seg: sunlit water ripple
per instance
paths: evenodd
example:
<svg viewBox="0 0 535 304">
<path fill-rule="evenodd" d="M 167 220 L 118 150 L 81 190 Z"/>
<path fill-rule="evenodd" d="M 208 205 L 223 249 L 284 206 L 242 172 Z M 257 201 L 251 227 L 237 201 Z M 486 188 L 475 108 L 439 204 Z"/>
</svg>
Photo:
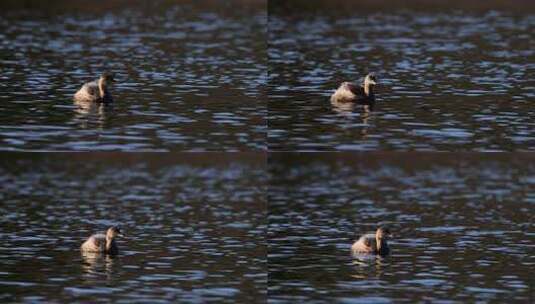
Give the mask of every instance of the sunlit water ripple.
<svg viewBox="0 0 535 304">
<path fill-rule="evenodd" d="M 336 16 L 334 12 L 322 11 L 323 16 L 309 15 L 269 16 L 269 148 L 275 150 L 429 150 L 456 151 L 533 150 L 535 146 L 535 126 L 532 118 L 535 114 L 532 104 L 535 97 L 535 85 L 533 78 L 535 47 L 530 31 L 535 25 L 535 16 L 531 14 L 513 15 L 506 12 L 492 11 L 482 14 L 459 11 L 448 13 L 404 11 L 354 14 L 350 16 Z M 378 106 L 373 114 L 365 116 L 359 108 L 332 106 L 328 98 L 342 81 L 360 82 L 368 71 L 377 72 L 380 84 L 377 88 Z"/>
<path fill-rule="evenodd" d="M 211 150 L 265 150 L 267 110 L 263 87 L 266 83 L 266 13 L 264 8 L 252 5 L 234 9 L 222 3 L 197 7 L 189 5 L 171 5 L 157 1 L 147 6 L 133 5 L 108 10 L 95 4 L 95 12 L 85 6 L 76 10 L 56 13 L 54 6 L 35 10 L 8 10 L 0 15 L 0 47 L 2 72 L 0 76 L 0 138 L 3 150 L 120 150 L 124 151 Z M 114 106 L 83 105 L 72 103 L 73 94 L 86 82 L 98 77 L 105 70 L 115 72 L 117 81 L 112 90 L 115 100 Z"/>
<path fill-rule="evenodd" d="M 0 181 L 3 186 L 0 208 L 0 296 L 3 302 L 129 302 L 171 303 L 182 302 L 264 302 L 267 283 L 265 233 L 266 229 L 265 184 L 264 160 L 260 157 L 238 154 L 225 156 L 203 155 L 140 155 L 102 154 L 97 157 L 79 154 L 66 160 L 64 155 L 42 156 L 20 155 L 3 155 L 0 167 Z M 118 239 L 120 254 L 114 257 L 91 254 L 81 255 L 79 248 L 83 240 L 91 234 L 118 223 L 127 237 Z"/>
<path fill-rule="evenodd" d="M 269 225 L 269 298 L 272 303 L 312 302 L 378 303 L 454 301 L 463 302 L 485 301 L 510 302 L 526 302 L 533 297 L 533 279 L 529 269 L 535 265 L 533 258 L 533 206 L 535 198 L 531 190 L 535 185 L 535 168 L 532 156 L 510 155 L 481 160 L 477 155 L 410 155 L 298 154 L 276 154 L 270 160 Z M 394 236 L 390 243 L 392 254 L 384 258 L 366 256 L 350 257 L 350 246 L 359 235 L 373 230 L 380 224 L 390 226 Z"/>
</svg>

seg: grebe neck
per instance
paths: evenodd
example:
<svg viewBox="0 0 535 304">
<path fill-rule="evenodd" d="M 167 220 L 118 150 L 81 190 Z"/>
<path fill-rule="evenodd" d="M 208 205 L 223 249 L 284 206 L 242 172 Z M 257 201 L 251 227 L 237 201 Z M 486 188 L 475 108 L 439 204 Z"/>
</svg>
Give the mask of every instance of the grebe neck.
<svg viewBox="0 0 535 304">
<path fill-rule="evenodd" d="M 382 255 L 387 255 L 389 250 L 387 242 L 385 239 L 382 239 L 376 238 L 376 253 Z"/>
<path fill-rule="evenodd" d="M 106 90 L 106 84 L 103 78 L 100 78 L 98 82 L 98 86 L 99 90 L 100 98 L 104 98 Z"/>
<path fill-rule="evenodd" d="M 109 252 L 112 250 L 113 244 L 114 241 L 112 237 L 108 237 L 107 235 L 106 240 L 106 251 Z"/>
<path fill-rule="evenodd" d="M 369 96 L 373 94 L 373 90 L 371 85 L 369 83 L 365 83 L 364 86 L 364 91 L 366 96 Z"/>
</svg>

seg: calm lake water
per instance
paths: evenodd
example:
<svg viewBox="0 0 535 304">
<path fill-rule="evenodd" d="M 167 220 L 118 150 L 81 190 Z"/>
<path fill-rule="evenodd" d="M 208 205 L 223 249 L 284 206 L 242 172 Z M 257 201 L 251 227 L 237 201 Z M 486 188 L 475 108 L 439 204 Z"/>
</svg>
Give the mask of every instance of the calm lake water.
<svg viewBox="0 0 535 304">
<path fill-rule="evenodd" d="M 533 272 L 535 264 L 535 227 L 533 223 L 533 209 L 535 202 L 535 159 L 532 155 L 416 154 L 275 154 L 270 157 L 269 220 L 268 238 L 269 298 L 271 303 L 321 302 L 334 303 L 410 303 L 421 302 L 468 303 L 472 302 L 523 303 L 533 302 L 535 291 Z M 393 253 L 385 258 L 372 257 L 353 259 L 350 255 L 350 245 L 363 233 L 374 230 L 380 224 L 390 225 L 394 237 L 390 244 Z"/>
<path fill-rule="evenodd" d="M 535 23 L 535 7 L 524 1 L 513 1 L 509 8 L 516 8 L 515 12 L 491 7 L 464 11 L 462 2 L 458 8 L 420 9 L 416 5 L 399 8 L 395 1 L 386 2 L 392 4 L 373 8 L 366 7 L 372 0 L 358 6 L 340 1 L 312 1 L 319 6 L 309 5 L 295 8 L 284 2 L 286 9 L 279 8 L 281 0 L 270 4 L 269 31 L 269 123 L 268 140 L 270 149 L 287 151 L 304 150 L 387 150 L 406 151 L 410 150 L 453 151 L 535 150 L 535 111 L 533 105 L 535 98 L 535 41 L 532 34 Z M 372 115 L 364 115 L 359 107 L 330 105 L 329 97 L 342 81 L 361 82 L 367 72 L 376 72 L 380 84 L 376 89 L 378 104 Z M 489 4 L 485 1 L 478 3 L 484 6 Z"/>
<path fill-rule="evenodd" d="M 193 154 L 156 155 L 138 154 L 16 155 L 3 153 L 0 159 L 0 181 L 2 185 L 0 212 L 0 298 L 2 302 L 55 303 L 90 302 L 138 303 L 217 302 L 241 303 L 265 302 L 267 281 L 266 242 L 265 160 L 257 155 L 247 154 Z M 81 255 L 79 248 L 83 240 L 93 233 L 104 230 L 111 225 L 120 225 L 127 236 L 118 240 L 120 252 L 118 256 Z"/>
<path fill-rule="evenodd" d="M 37 1 L 5 1 L 0 4 L 0 112 L 0 141 L 2 150 L 119 150 L 124 151 L 173 150 L 265 150 L 267 111 L 265 95 L 266 75 L 266 12 L 265 1 L 124 1 L 117 0 L 88 4 L 79 0 L 47 2 Z M 115 72 L 116 82 L 112 90 L 115 101 L 113 107 L 72 103 L 73 94 L 86 82 L 98 78 L 103 71 Z"/>
</svg>

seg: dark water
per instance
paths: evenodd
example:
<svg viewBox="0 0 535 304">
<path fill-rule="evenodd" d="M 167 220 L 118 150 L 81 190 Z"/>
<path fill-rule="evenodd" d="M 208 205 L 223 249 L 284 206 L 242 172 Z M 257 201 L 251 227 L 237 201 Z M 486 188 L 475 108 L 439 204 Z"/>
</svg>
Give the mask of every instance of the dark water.
<svg viewBox="0 0 535 304">
<path fill-rule="evenodd" d="M 265 302 L 267 274 L 265 237 L 266 233 L 265 162 L 261 157 L 249 154 L 217 155 L 138 155 L 109 154 L 47 155 L 4 155 L 0 164 L 0 181 L 2 185 L 0 213 L 0 298 L 2 302 L 61 303 L 84 302 L 145 303 L 176 302 Z M 85 237 L 115 224 L 119 224 L 128 237 L 118 240 L 121 253 L 116 257 L 92 255 L 82 256 L 78 249 Z"/>
<path fill-rule="evenodd" d="M 363 5 L 340 1 L 313 1 L 322 5 L 313 12 L 299 8 L 276 10 L 281 1 L 274 1 L 275 14 L 269 13 L 269 148 L 275 150 L 391 150 L 490 151 L 533 150 L 535 146 L 534 110 L 535 88 L 535 41 L 532 34 L 535 23 L 534 6 L 513 1 L 509 7 L 517 7 L 515 12 L 488 7 L 477 10 L 464 10 L 462 2 L 459 7 L 430 10 L 418 10 L 418 4 L 401 8 L 388 4 L 371 9 Z M 376 91 L 378 102 L 375 113 L 364 115 L 359 107 L 330 105 L 329 97 L 342 81 L 361 82 L 367 72 L 376 72 L 380 83 Z"/>
<path fill-rule="evenodd" d="M 535 158 L 530 155 L 497 155 L 361 154 L 275 154 L 270 158 L 269 219 L 268 237 L 269 297 L 271 303 L 289 303 L 317 301 L 331 303 L 378 303 L 453 302 L 466 303 L 479 301 L 532 303 L 535 296 L 535 285 L 533 280 L 535 237 L 533 210 L 535 202 Z M 375 229 L 378 224 L 390 225 L 394 238 L 390 243 L 393 253 L 384 259 L 372 257 L 357 259 L 350 258 L 350 245 L 360 234 Z"/>
<path fill-rule="evenodd" d="M 2 150 L 120 150 L 124 151 L 169 150 L 265 150 L 267 112 L 264 87 L 266 83 L 266 14 L 265 1 L 116 1 L 95 2 L 88 5 L 87 1 L 57 1 L 53 3 L 38 1 L 5 1 L 0 4 L 0 112 L 0 139 Z M 116 104 L 111 107 L 74 104 L 71 97 L 85 82 L 93 80 L 106 70 L 116 73 L 116 83 L 112 91 Z"/>
</svg>

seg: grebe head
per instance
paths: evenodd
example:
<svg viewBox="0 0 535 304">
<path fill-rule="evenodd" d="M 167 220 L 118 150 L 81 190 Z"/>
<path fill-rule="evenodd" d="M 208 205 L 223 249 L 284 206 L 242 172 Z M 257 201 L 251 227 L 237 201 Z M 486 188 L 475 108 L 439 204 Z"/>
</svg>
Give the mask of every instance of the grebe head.
<svg viewBox="0 0 535 304">
<path fill-rule="evenodd" d="M 123 234 L 121 232 L 120 228 L 116 226 L 113 226 L 108 229 L 106 234 L 106 238 L 111 239 L 116 238 L 114 237 L 121 236 L 122 238 Z"/>
<path fill-rule="evenodd" d="M 365 78 L 364 82 L 365 86 L 373 86 L 377 84 L 376 81 L 376 77 L 374 73 L 369 73 Z"/>
<path fill-rule="evenodd" d="M 102 82 L 107 83 L 111 83 L 115 82 L 114 78 L 114 74 L 112 73 L 106 72 L 102 74 L 100 78 Z"/>
<path fill-rule="evenodd" d="M 391 235 L 390 231 L 388 227 L 379 227 L 376 232 L 376 238 L 380 240 L 387 240 L 389 239 Z"/>
</svg>

